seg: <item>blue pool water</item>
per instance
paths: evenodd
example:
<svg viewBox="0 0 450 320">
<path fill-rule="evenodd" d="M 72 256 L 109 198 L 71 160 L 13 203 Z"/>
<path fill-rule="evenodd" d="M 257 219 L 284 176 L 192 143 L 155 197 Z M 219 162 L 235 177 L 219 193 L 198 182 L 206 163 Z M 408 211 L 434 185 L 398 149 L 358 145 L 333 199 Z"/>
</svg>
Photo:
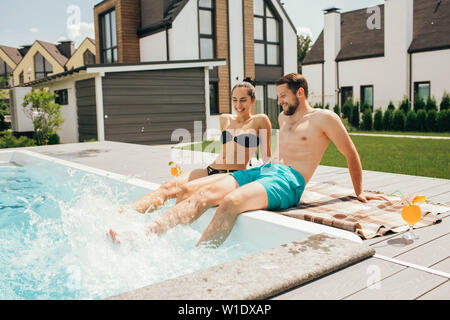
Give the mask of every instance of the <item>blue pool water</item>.
<svg viewBox="0 0 450 320">
<path fill-rule="evenodd" d="M 131 211 L 120 214 L 116 213 L 120 207 L 144 194 L 146 190 L 110 179 L 59 165 L 42 163 L 30 166 L 16 166 L 0 167 L 0 299 L 100 299 L 232 260 L 259 251 L 256 247 L 250 244 L 229 241 L 218 249 L 194 246 L 202 233 L 190 226 L 177 226 L 161 236 L 145 236 L 144 227 L 165 208 L 150 215 L 141 215 Z M 104 235 L 111 228 L 123 235 L 120 246 L 112 244 Z"/>
</svg>

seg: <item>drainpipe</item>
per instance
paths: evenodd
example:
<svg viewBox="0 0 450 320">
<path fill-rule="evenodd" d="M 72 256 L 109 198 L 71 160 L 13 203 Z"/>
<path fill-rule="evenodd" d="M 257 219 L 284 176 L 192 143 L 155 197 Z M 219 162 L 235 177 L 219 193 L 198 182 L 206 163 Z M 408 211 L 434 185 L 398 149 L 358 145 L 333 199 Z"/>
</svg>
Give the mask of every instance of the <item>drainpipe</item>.
<svg viewBox="0 0 450 320">
<path fill-rule="evenodd" d="M 340 90 L 339 73 L 339 63 L 340 62 L 336 61 L 336 82 L 337 86 L 336 93 L 337 93 L 336 98 L 337 99 L 336 104 L 338 104 L 340 107 L 341 110 L 342 106 L 340 104 L 340 96 L 341 90 Z"/>
<path fill-rule="evenodd" d="M 412 86 L 412 53 L 409 53 L 409 100 L 411 104 L 412 109 L 414 109 L 413 107 L 413 103 Z"/>
<path fill-rule="evenodd" d="M 324 106 L 324 62 L 322 62 L 322 106 Z"/>
<path fill-rule="evenodd" d="M 165 25 L 166 39 L 166 49 L 167 61 L 170 61 L 170 57 L 169 44 L 168 25 L 168 24 Z"/>
</svg>

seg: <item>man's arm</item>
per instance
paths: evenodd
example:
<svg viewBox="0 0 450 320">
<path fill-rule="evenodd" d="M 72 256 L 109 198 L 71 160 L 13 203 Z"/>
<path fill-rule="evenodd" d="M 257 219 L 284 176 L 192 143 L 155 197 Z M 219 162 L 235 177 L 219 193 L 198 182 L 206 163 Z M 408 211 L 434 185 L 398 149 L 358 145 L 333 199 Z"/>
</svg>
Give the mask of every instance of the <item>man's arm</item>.
<svg viewBox="0 0 450 320">
<path fill-rule="evenodd" d="M 363 202 L 366 202 L 371 199 L 380 200 L 382 199 L 387 200 L 386 198 L 379 196 L 371 196 L 364 194 L 362 186 L 362 166 L 358 153 L 339 116 L 332 112 L 325 111 L 323 114 L 323 121 L 321 121 L 325 133 L 331 141 L 335 144 L 338 149 L 346 158 L 355 193 L 358 199 Z"/>
</svg>

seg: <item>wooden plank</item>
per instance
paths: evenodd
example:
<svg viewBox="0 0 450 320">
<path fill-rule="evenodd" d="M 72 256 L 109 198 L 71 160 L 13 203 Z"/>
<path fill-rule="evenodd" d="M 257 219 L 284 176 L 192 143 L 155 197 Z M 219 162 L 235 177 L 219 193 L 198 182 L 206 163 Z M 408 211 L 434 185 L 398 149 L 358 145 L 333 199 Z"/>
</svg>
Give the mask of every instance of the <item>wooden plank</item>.
<svg viewBox="0 0 450 320">
<path fill-rule="evenodd" d="M 440 237 L 411 250 L 394 257 L 397 259 L 427 267 L 428 267 L 448 257 L 450 252 L 449 246 L 450 242 L 450 235 L 448 232 L 447 235 Z"/>
<path fill-rule="evenodd" d="M 448 192 L 435 196 L 433 196 L 432 199 L 429 200 L 432 201 L 436 203 L 440 203 L 450 205 L 450 192 Z"/>
<path fill-rule="evenodd" d="M 354 265 L 348 267 L 344 269 L 318 279 L 275 297 L 276 300 L 296 300 L 303 299 L 307 300 L 324 299 L 341 299 L 365 288 L 379 279 L 384 279 L 406 268 L 402 266 L 386 261 L 374 258 L 370 258 Z"/>
<path fill-rule="evenodd" d="M 447 258 L 435 264 L 430 266 L 430 268 L 440 271 L 441 271 L 445 272 L 450 273 L 450 258 Z M 449 297 L 450 299 L 450 296 Z"/>
<path fill-rule="evenodd" d="M 394 236 L 387 239 L 384 239 L 380 242 L 374 243 L 371 247 L 375 249 L 377 254 L 378 254 L 390 257 L 397 257 L 402 254 L 414 249 L 442 236 L 449 232 L 450 224 L 450 218 L 444 218 L 441 223 L 426 227 L 413 230 L 420 238 L 413 242 L 404 240 L 403 237 L 404 233 L 396 234 Z"/>
<path fill-rule="evenodd" d="M 450 280 L 449 280 L 441 284 L 418 298 L 418 300 L 449 300 L 450 298 Z"/>
<path fill-rule="evenodd" d="M 380 283 L 376 283 L 345 298 L 347 300 L 369 300 L 410 300 L 418 298 L 425 293 L 447 281 L 446 278 L 438 276 L 425 272 L 410 268 L 407 268 L 387 278 L 383 279 Z"/>
</svg>

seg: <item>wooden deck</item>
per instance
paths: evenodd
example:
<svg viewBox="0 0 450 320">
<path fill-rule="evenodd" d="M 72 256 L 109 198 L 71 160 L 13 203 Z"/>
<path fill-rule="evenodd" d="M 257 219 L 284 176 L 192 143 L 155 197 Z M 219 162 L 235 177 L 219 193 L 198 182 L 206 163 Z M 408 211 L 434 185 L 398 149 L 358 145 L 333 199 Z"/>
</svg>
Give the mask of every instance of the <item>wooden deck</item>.
<svg viewBox="0 0 450 320">
<path fill-rule="evenodd" d="M 448 276 L 450 272 L 450 210 L 441 215 L 442 222 L 435 225 L 415 230 L 420 239 L 413 242 L 407 242 L 402 239 L 402 234 L 393 234 L 364 241 L 376 250 L 376 256 L 276 296 L 274 299 L 370 299 L 450 299 L 450 282 Z M 422 194 L 426 196 L 428 201 L 450 205 L 450 180 L 385 173 L 379 172 L 363 171 L 363 188 L 367 190 L 389 193 L 399 189 L 405 194 Z M 320 182 L 329 182 L 353 188 L 348 169 L 324 166 L 320 166 L 311 181 Z"/>
</svg>

